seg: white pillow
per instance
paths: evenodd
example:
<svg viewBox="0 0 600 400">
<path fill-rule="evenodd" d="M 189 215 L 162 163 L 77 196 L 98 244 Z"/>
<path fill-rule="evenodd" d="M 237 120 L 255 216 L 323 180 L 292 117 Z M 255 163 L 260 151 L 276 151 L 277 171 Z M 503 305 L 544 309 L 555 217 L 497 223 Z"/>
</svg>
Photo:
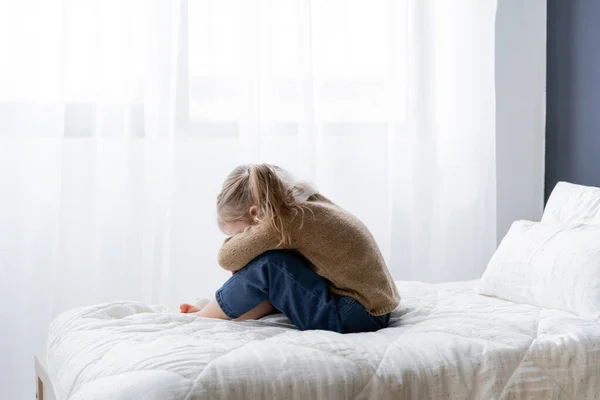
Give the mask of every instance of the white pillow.
<svg viewBox="0 0 600 400">
<path fill-rule="evenodd" d="M 559 182 L 552 191 L 545 208 L 541 221 L 546 222 L 578 223 L 595 224 L 600 225 L 600 188 L 595 187 L 578 185 L 565 182 Z"/>
<path fill-rule="evenodd" d="M 509 231 L 492 257 L 477 288 L 478 293 L 545 308 L 561 309 L 588 318 L 600 319 L 600 225 L 541 223 L 525 221 L 518 221 L 513 223 Z"/>
</svg>

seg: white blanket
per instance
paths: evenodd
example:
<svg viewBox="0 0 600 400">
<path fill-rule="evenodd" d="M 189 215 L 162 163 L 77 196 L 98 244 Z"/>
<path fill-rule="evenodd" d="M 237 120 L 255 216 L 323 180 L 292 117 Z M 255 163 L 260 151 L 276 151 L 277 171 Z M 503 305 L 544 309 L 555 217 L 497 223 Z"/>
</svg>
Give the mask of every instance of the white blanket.
<svg viewBox="0 0 600 400">
<path fill-rule="evenodd" d="M 118 302 L 77 309 L 62 314 L 51 324 L 47 352 L 49 373 L 59 399 L 162 399 L 527 399 L 593 399 L 600 391 L 600 321 L 586 320 L 565 312 L 534 307 L 476 295 L 472 289 L 476 282 L 431 285 L 420 283 L 398 282 L 403 304 L 393 314 L 391 326 L 376 333 L 342 335 L 323 331 L 298 332 L 281 316 L 271 316 L 260 321 L 236 322 L 203 319 L 137 303 Z"/>
</svg>

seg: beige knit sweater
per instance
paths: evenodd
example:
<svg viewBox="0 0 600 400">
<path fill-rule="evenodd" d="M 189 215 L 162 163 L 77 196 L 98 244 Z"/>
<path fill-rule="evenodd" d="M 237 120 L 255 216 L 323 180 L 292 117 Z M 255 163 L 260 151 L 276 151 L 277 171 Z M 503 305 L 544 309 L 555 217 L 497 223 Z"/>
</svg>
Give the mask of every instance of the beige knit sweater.
<svg viewBox="0 0 600 400">
<path fill-rule="evenodd" d="M 312 263 L 315 271 L 330 282 L 330 290 L 339 295 L 352 297 L 365 307 L 372 315 L 379 316 L 390 312 L 398 306 L 400 297 L 376 242 L 366 226 L 356 217 L 328 200 L 305 202 L 307 208 L 303 218 L 297 217 L 290 221 L 292 225 L 292 239 L 290 245 L 279 246 L 280 238 L 265 224 L 258 223 L 225 240 L 219 254 L 219 263 L 225 270 L 236 271 L 242 268 L 259 255 L 267 251 L 281 248 L 296 250 Z"/>
</svg>

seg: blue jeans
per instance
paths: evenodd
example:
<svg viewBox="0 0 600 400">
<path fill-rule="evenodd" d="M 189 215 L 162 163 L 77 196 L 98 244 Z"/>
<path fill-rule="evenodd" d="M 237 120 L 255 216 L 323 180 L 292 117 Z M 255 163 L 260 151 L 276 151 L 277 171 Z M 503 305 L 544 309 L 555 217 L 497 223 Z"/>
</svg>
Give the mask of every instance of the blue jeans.
<svg viewBox="0 0 600 400">
<path fill-rule="evenodd" d="M 301 330 L 321 329 L 342 333 L 372 332 L 387 327 L 391 315 L 373 316 L 358 302 L 354 298 L 335 295 L 329 289 L 328 281 L 313 271 L 309 262 L 295 251 L 274 250 L 262 254 L 232 276 L 216 293 L 216 300 L 223 311 L 228 317 L 235 319 L 256 307 L 266 299 Z"/>
</svg>

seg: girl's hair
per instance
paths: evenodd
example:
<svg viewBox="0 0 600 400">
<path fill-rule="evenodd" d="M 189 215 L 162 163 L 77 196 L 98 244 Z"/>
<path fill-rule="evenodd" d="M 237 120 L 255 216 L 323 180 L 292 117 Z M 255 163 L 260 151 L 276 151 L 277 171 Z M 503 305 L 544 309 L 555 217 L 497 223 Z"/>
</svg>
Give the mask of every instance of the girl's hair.
<svg viewBox="0 0 600 400">
<path fill-rule="evenodd" d="M 317 200 L 322 198 L 314 187 L 308 183 L 296 182 L 293 176 L 287 171 L 277 166 L 266 164 L 248 164 L 236 167 L 227 177 L 217 198 L 217 211 L 219 225 L 222 229 L 224 224 L 239 221 L 243 221 L 252 224 L 256 223 L 255 218 L 269 225 L 278 235 L 280 239 L 280 244 L 288 244 L 292 241 L 289 221 L 297 217 L 298 213 L 304 214 L 304 208 L 303 203 L 310 200 Z M 252 206 L 256 206 L 258 210 L 258 217 L 253 217 L 249 211 Z"/>
</svg>

